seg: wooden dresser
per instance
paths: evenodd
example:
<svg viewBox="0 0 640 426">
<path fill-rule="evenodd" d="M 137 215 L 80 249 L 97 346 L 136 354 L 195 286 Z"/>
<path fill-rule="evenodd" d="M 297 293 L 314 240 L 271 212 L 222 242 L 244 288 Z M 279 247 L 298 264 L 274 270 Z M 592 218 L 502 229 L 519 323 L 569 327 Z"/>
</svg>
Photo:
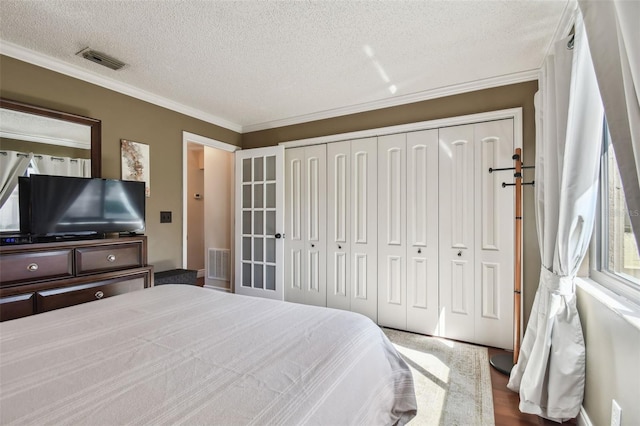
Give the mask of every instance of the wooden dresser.
<svg viewBox="0 0 640 426">
<path fill-rule="evenodd" d="M 147 264 L 147 241 L 146 236 L 131 237 L 4 246 L 0 247 L 0 322 L 108 297 L 153 286 L 153 268 Z"/>
</svg>

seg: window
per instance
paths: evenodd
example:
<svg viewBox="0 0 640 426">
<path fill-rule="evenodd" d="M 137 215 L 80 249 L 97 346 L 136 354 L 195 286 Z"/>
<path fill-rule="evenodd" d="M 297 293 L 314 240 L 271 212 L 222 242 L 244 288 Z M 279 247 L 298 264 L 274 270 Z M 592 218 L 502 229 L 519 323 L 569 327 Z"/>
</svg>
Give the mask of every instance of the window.
<svg viewBox="0 0 640 426">
<path fill-rule="evenodd" d="M 19 216 L 19 190 L 17 185 L 5 203 L 0 209 L 0 231 L 19 231 L 20 227 Z M 35 172 L 32 162 L 28 167 L 25 173 L 25 177 Z"/>
<path fill-rule="evenodd" d="M 595 264 L 591 274 L 594 279 L 616 293 L 634 301 L 640 304 L 640 255 L 630 220 L 631 215 L 640 215 L 639 211 L 630 211 L 627 206 L 614 149 L 607 129 L 604 133 L 599 204 L 600 204 L 598 226 L 596 226 L 595 257 Z"/>
</svg>

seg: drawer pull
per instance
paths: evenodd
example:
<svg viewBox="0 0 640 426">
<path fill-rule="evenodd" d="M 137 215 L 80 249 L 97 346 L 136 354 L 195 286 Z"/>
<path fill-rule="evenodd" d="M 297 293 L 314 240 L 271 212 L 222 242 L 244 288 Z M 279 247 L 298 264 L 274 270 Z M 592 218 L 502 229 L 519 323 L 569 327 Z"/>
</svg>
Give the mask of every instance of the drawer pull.
<svg viewBox="0 0 640 426">
<path fill-rule="evenodd" d="M 38 264 L 34 263 L 32 263 L 27 266 L 27 270 L 33 272 L 38 270 Z"/>
<path fill-rule="evenodd" d="M 97 291 L 95 294 L 96 299 L 100 299 L 104 297 L 104 293 L 101 291 Z"/>
<path fill-rule="evenodd" d="M 114 262 L 116 260 L 116 256 L 112 254 L 110 254 L 107 256 L 107 260 L 110 262 Z"/>
</svg>

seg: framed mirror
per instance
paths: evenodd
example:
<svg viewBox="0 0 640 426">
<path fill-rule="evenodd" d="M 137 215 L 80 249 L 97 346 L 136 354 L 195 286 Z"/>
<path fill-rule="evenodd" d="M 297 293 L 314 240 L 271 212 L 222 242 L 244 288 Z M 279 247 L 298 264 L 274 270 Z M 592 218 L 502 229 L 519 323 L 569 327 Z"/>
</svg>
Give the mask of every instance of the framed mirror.
<svg viewBox="0 0 640 426">
<path fill-rule="evenodd" d="M 86 149 L 90 150 L 88 157 L 91 161 L 91 177 L 101 177 L 101 120 L 59 111 L 6 99 L 0 97 L 0 136 L 3 140 L 1 149 L 6 149 L 13 144 L 18 147 L 22 144 L 26 147 L 34 147 L 33 143 L 39 143 L 76 149 Z M 33 149 L 27 148 L 20 151 L 33 151 Z"/>
</svg>

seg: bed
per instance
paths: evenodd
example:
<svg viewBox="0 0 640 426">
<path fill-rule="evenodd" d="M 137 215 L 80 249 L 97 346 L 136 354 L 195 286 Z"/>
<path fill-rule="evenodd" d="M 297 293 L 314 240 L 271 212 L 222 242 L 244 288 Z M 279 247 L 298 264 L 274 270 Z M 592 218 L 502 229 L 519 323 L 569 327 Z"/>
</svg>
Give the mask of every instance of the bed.
<svg viewBox="0 0 640 426">
<path fill-rule="evenodd" d="M 406 424 L 416 413 L 416 403 L 411 372 L 381 330 L 366 317 L 349 312 L 236 295 L 187 285 L 164 285 L 28 317 L 0 323 L 0 424 L 93 424 L 191 424 L 250 425 L 278 424 L 345 425 L 350 424 L 377 425 Z"/>
</svg>

